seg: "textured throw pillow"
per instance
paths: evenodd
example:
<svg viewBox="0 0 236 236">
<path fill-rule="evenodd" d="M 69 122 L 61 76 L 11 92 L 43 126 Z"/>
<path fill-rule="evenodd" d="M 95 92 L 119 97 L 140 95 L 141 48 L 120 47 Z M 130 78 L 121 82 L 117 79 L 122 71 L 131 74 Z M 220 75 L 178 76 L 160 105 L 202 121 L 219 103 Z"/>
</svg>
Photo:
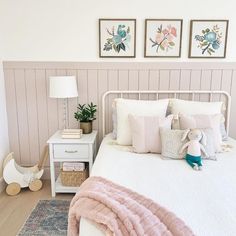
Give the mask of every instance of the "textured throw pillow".
<svg viewBox="0 0 236 236">
<path fill-rule="evenodd" d="M 168 99 L 154 101 L 136 100 L 126 99 L 117 99 L 116 101 L 117 115 L 117 143 L 120 145 L 131 145 L 132 143 L 132 138 L 129 120 L 129 114 L 133 115 L 148 116 L 157 116 L 161 118 L 165 117 L 168 104 Z"/>
<path fill-rule="evenodd" d="M 179 153 L 183 145 L 189 141 L 190 140 L 186 139 L 182 142 L 181 140 L 186 130 L 172 130 L 161 128 L 160 132 L 161 138 L 162 147 L 162 151 L 161 153 L 163 157 L 173 159 L 181 159 L 185 158 L 186 153 L 187 149 L 182 153 Z M 204 146 L 206 151 L 209 156 L 207 157 L 204 155 L 202 155 L 202 159 L 216 160 L 216 153 L 214 139 L 214 133 L 212 129 L 203 129 L 203 133 L 204 132 L 206 136 L 207 142 L 206 146 Z"/>
<path fill-rule="evenodd" d="M 214 137 L 215 145 L 216 152 L 220 152 L 222 151 L 221 146 L 222 142 L 222 138 L 220 129 L 221 119 L 221 114 L 216 114 L 218 115 L 180 115 L 179 117 L 180 129 L 195 129 L 193 128 L 201 129 L 205 129 L 210 128 L 212 129 L 214 133 Z"/>
<path fill-rule="evenodd" d="M 161 140 L 162 146 L 162 153 L 161 151 L 162 156 L 166 158 L 177 159 L 183 159 L 185 156 L 186 152 L 185 152 L 181 154 L 179 153 L 181 148 L 187 141 L 186 139 L 183 143 L 181 140 L 185 132 L 185 130 L 173 130 L 161 128 L 160 131 Z"/>
<path fill-rule="evenodd" d="M 129 115 L 129 119 L 131 127 L 132 135 L 132 144 L 134 152 L 139 153 L 149 153 L 147 152 L 156 153 L 161 153 L 161 147 L 160 128 L 171 129 L 171 124 L 173 116 L 171 115 L 165 118 L 163 118 L 156 116 L 139 116 Z"/>
</svg>

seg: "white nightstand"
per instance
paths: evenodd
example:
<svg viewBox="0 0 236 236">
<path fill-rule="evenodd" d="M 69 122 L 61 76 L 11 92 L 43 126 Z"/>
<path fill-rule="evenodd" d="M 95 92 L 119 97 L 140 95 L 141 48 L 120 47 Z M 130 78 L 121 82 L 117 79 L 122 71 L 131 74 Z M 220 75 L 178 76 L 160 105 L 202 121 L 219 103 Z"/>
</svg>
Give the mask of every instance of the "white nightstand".
<svg viewBox="0 0 236 236">
<path fill-rule="evenodd" d="M 90 134 L 83 134 L 80 139 L 61 139 L 61 131 L 57 131 L 47 142 L 49 145 L 50 164 L 51 184 L 52 197 L 55 197 L 56 193 L 75 193 L 78 189 L 78 187 L 70 187 L 61 185 L 60 175 L 56 178 L 55 169 L 55 163 L 59 161 L 59 163 L 68 161 L 71 162 L 89 162 L 89 174 L 90 174 L 93 163 L 96 153 L 96 145 L 97 131 L 94 131 Z"/>
</svg>

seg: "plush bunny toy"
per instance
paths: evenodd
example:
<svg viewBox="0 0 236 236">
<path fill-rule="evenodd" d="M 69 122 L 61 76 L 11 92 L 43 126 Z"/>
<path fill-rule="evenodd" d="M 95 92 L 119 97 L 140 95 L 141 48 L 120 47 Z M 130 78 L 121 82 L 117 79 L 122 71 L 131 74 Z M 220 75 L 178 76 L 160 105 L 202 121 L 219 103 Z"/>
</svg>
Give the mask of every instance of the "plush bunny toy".
<svg viewBox="0 0 236 236">
<path fill-rule="evenodd" d="M 202 170 L 201 153 L 205 154 L 207 157 L 208 155 L 203 145 L 206 145 L 206 136 L 204 132 L 198 129 L 192 129 L 190 130 L 186 130 L 181 141 L 183 142 L 187 137 L 188 137 L 190 141 L 183 145 L 183 146 L 180 151 L 180 153 L 184 153 L 183 152 L 187 147 L 187 153 L 185 158 L 188 164 L 195 170 Z"/>
</svg>

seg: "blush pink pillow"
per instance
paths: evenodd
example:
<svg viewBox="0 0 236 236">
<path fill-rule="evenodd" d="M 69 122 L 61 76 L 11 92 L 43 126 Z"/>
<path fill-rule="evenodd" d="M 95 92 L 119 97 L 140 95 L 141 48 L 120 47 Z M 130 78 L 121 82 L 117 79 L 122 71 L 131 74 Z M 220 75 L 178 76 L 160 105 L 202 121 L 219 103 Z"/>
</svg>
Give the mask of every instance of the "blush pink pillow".
<svg viewBox="0 0 236 236">
<path fill-rule="evenodd" d="M 169 116 L 165 118 L 160 118 L 157 116 L 141 116 L 129 115 L 129 120 L 131 128 L 132 138 L 132 144 L 134 152 L 139 153 L 149 153 L 147 152 L 156 153 L 161 153 L 161 146 L 160 128 L 171 129 L 171 125 L 173 117 L 172 115 Z"/>
<path fill-rule="evenodd" d="M 194 128 L 201 129 L 205 129 L 210 128 L 213 130 L 214 136 L 214 140 L 215 144 L 216 152 L 221 152 L 221 149 L 222 139 L 220 127 L 221 123 L 221 119 L 222 115 L 221 114 L 211 115 L 186 115 L 181 114 L 179 117 L 180 129 L 196 129 Z"/>
</svg>

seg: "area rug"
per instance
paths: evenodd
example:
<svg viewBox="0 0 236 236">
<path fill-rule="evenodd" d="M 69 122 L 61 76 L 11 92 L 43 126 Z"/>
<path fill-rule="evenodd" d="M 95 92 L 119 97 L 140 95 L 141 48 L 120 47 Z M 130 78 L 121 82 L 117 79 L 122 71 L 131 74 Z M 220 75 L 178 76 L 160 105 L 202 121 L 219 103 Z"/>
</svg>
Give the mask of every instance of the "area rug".
<svg viewBox="0 0 236 236">
<path fill-rule="evenodd" d="M 40 200 L 26 221 L 24 225 L 18 234 L 20 236 L 57 236 L 66 236 L 67 234 L 68 217 L 68 213 L 70 201 L 68 200 Z"/>
</svg>

